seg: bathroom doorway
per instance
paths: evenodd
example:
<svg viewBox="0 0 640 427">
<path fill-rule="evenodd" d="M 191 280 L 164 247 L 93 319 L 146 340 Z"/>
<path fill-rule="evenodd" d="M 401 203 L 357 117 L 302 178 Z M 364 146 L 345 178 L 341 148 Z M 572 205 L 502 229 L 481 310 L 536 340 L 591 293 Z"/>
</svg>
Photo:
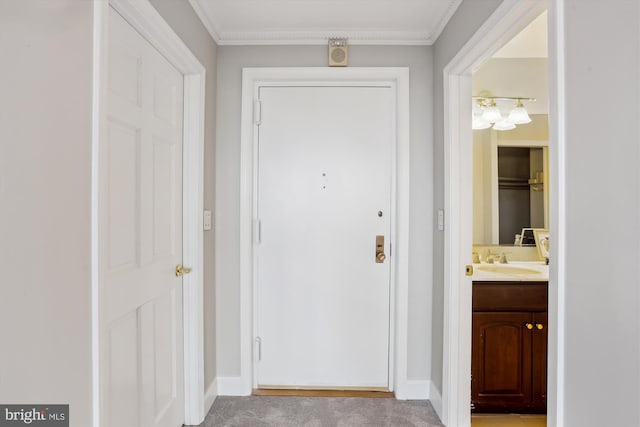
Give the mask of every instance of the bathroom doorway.
<svg viewBox="0 0 640 427">
<path fill-rule="evenodd" d="M 476 69 L 472 74 L 473 184 L 473 246 L 471 362 L 471 426 L 484 426 L 489 419 L 495 423 L 508 414 L 532 414 L 526 422 L 546 426 L 548 271 L 547 258 L 538 250 L 536 237 L 540 233 L 548 237 L 549 219 L 549 143 L 547 14 L 545 10 Z"/>
<path fill-rule="evenodd" d="M 469 106 L 473 92 L 472 74 L 476 71 L 513 38 L 546 10 L 546 3 L 513 0 L 500 5 L 493 14 L 445 68 L 445 222 L 450 225 L 445 231 L 445 284 L 443 406 L 443 421 L 450 425 L 468 426 L 471 422 L 470 399 L 471 382 L 472 270 L 471 260 L 473 228 L 473 197 L 472 180 L 473 150 L 472 112 Z M 548 295 L 550 323 L 548 345 L 548 415 L 550 424 L 554 424 L 557 417 L 560 382 L 558 378 L 557 353 L 562 350 L 558 345 L 558 338 L 562 333 L 558 326 L 558 301 L 562 296 L 558 286 L 558 271 L 562 266 L 562 257 L 555 257 L 556 266 L 548 277 L 552 283 Z M 559 176 L 558 161 L 552 157 L 562 148 L 551 146 L 549 152 L 550 161 L 549 174 L 551 180 L 549 224 L 552 232 L 562 228 L 559 214 L 562 210 L 562 206 L 554 204 L 564 196 L 561 181 L 553 181 Z M 549 58 L 549 104 L 553 112 L 559 112 L 557 72 L 560 65 L 557 60 L 557 51 L 554 47 Z M 549 127 L 549 140 L 562 144 L 557 127 L 564 119 L 559 116 L 551 120 L 556 127 Z M 557 44 L 556 29 L 559 25 L 555 14 L 552 10 L 549 14 L 550 22 L 551 45 Z M 562 245 L 562 235 L 558 235 L 558 248 Z M 526 95 L 518 94 L 515 99 Z M 510 94 L 495 94 L 499 96 Z"/>
</svg>

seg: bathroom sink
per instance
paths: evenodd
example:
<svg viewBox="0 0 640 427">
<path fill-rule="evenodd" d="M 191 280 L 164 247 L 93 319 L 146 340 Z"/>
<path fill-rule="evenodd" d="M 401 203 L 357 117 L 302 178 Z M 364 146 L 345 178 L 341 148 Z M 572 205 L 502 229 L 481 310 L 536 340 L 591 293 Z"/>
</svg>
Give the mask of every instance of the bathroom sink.
<svg viewBox="0 0 640 427">
<path fill-rule="evenodd" d="M 518 275 L 533 274 L 539 274 L 542 272 L 539 270 L 525 267 L 509 265 L 499 264 L 487 265 L 481 265 L 474 268 L 477 270 L 487 272 L 505 274 L 514 274 Z"/>
</svg>

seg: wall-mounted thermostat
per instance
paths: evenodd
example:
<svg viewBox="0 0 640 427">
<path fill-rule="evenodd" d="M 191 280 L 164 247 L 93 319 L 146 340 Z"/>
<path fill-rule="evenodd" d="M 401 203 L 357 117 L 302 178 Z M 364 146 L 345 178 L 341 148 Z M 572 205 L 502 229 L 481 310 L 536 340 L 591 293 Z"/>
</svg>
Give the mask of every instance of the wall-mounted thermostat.
<svg viewBox="0 0 640 427">
<path fill-rule="evenodd" d="M 348 47 L 346 38 L 329 38 L 329 66 L 347 66 L 348 58 Z"/>
</svg>

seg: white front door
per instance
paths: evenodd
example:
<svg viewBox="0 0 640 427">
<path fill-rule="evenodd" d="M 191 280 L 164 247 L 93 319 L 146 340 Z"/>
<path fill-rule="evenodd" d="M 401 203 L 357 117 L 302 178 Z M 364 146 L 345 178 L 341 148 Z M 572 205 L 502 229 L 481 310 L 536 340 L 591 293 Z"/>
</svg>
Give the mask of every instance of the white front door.
<svg viewBox="0 0 640 427">
<path fill-rule="evenodd" d="M 258 128 L 258 184 L 256 243 L 257 271 L 256 329 L 257 385 L 262 388 L 279 387 L 389 389 L 390 285 L 390 258 L 393 155 L 395 144 L 395 91 L 390 87 L 339 87 L 261 87 L 258 92 L 261 103 L 261 122 Z M 383 236 L 386 261 L 376 262 L 376 236 Z"/>
<path fill-rule="evenodd" d="M 184 418 L 182 279 L 176 276 L 175 269 L 182 259 L 182 156 L 183 76 L 116 12 L 110 8 L 107 111 L 107 137 L 100 147 L 100 233 L 101 325 L 101 361 L 102 423 L 106 426 L 181 426 Z"/>
</svg>

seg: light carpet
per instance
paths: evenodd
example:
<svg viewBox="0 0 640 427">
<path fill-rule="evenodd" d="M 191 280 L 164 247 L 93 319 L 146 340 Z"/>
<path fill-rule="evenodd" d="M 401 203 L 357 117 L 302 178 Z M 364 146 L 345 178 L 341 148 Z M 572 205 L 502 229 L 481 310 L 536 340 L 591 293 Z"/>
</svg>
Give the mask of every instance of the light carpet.
<svg viewBox="0 0 640 427">
<path fill-rule="evenodd" d="M 354 426 L 383 427 L 444 427 L 429 401 L 401 401 L 393 399 L 367 398 L 294 397 L 266 396 L 252 396 L 248 397 L 218 397 L 201 427 L 350 427 Z"/>
</svg>

